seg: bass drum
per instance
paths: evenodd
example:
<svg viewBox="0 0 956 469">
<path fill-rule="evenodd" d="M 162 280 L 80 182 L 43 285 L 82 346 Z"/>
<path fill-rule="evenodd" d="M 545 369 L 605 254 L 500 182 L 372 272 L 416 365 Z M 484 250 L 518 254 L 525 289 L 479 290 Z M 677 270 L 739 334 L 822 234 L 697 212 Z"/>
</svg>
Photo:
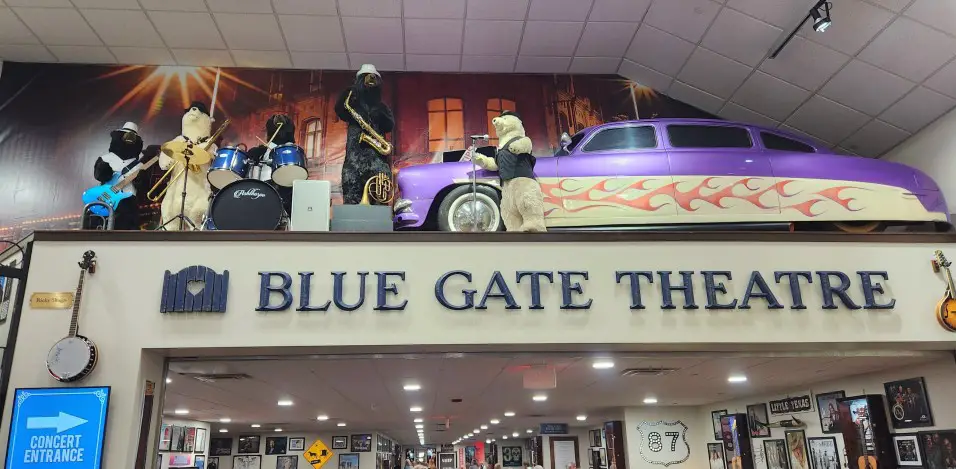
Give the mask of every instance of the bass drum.
<svg viewBox="0 0 956 469">
<path fill-rule="evenodd" d="M 214 198 L 209 210 L 211 223 L 218 230 L 251 230 L 270 231 L 275 230 L 280 226 L 284 213 L 283 202 L 277 191 L 267 183 L 255 180 L 246 179 L 233 182 L 225 186 Z"/>
</svg>

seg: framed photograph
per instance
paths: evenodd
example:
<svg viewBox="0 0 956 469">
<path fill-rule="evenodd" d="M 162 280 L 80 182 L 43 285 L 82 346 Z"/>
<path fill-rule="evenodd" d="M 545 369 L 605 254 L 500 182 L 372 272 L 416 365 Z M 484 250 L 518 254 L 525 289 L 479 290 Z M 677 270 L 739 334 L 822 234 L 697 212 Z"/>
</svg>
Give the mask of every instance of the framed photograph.
<svg viewBox="0 0 956 469">
<path fill-rule="evenodd" d="M 595 430 L 590 430 L 589 433 L 590 447 L 595 448 L 599 447 L 603 447 L 603 440 L 602 433 L 603 433 L 601 429 L 597 429 Z"/>
<path fill-rule="evenodd" d="M 193 459 L 192 454 L 169 454 L 168 467 L 188 467 L 193 465 Z"/>
<path fill-rule="evenodd" d="M 194 452 L 200 453 L 204 453 L 206 451 L 207 447 L 208 430 L 204 428 L 198 428 L 197 426 L 195 438 Z"/>
<path fill-rule="evenodd" d="M 207 463 L 207 469 L 219 469 L 219 463 L 220 465 L 219 459 L 221 458 L 217 457 L 209 457 Z"/>
<path fill-rule="evenodd" d="M 161 469 L 162 467 L 162 462 L 163 454 L 159 453 L 156 456 L 154 469 Z"/>
<path fill-rule="evenodd" d="M 371 444 L 372 436 L 369 434 L 358 434 L 350 436 L 351 440 L 351 452 L 371 452 Z"/>
<path fill-rule="evenodd" d="M 600 469 L 600 456 L 597 448 L 589 448 L 589 467 L 593 469 Z"/>
<path fill-rule="evenodd" d="M 353 453 L 341 453 L 339 456 L 338 469 L 359 469 L 359 454 Z"/>
<path fill-rule="evenodd" d="M 276 469 L 298 469 L 298 456 L 292 455 L 290 456 L 278 456 L 276 463 Z"/>
<path fill-rule="evenodd" d="M 171 442 L 170 451 L 174 451 L 178 452 L 183 450 L 185 439 L 185 428 L 180 426 L 173 426 L 171 433 Z"/>
<path fill-rule="evenodd" d="M 288 451 L 303 451 L 305 448 L 305 438 L 289 438 L 288 445 Z"/>
<path fill-rule="evenodd" d="M 332 441 L 332 445 L 331 449 L 348 449 L 348 436 L 333 436 Z"/>
<path fill-rule="evenodd" d="M 723 443 L 708 443 L 707 446 L 708 463 L 710 469 L 726 469 L 726 464 Z"/>
<path fill-rule="evenodd" d="M 788 450 L 790 467 L 792 469 L 810 469 L 806 445 L 806 438 L 803 430 L 792 430 L 785 432 L 785 438 Z"/>
<path fill-rule="evenodd" d="M 780 439 L 773 440 L 764 440 L 764 451 L 767 469 L 790 469 L 789 462 L 789 458 L 786 447 L 785 441 Z"/>
<path fill-rule="evenodd" d="M 842 432 L 839 423 L 839 405 L 838 400 L 846 397 L 844 391 L 835 391 L 816 395 L 817 407 L 821 425 L 822 432 L 825 434 L 838 434 Z"/>
<path fill-rule="evenodd" d="M 769 420 L 767 404 L 765 403 L 755 404 L 746 406 L 748 426 L 751 438 L 767 438 L 771 436 L 771 430 L 769 426 Z"/>
<path fill-rule="evenodd" d="M 607 459 L 606 448 L 601 448 L 598 450 L 600 457 L 600 467 L 604 468 L 608 466 Z"/>
<path fill-rule="evenodd" d="M 232 438 L 211 438 L 209 445 L 209 454 L 212 456 L 228 456 L 232 454 Z"/>
<path fill-rule="evenodd" d="M 196 455 L 195 458 L 194 463 L 194 467 L 198 469 L 205 469 L 206 457 L 203 455 Z"/>
<path fill-rule="evenodd" d="M 161 428 L 160 439 L 158 450 L 161 451 L 169 451 L 171 447 L 171 437 L 172 427 L 164 423 Z"/>
<path fill-rule="evenodd" d="M 918 437 L 920 443 L 919 447 L 921 458 L 924 462 L 924 467 L 928 469 L 948 469 L 956 459 L 956 451 L 953 447 L 953 442 L 956 442 L 956 430 L 935 430 L 919 432 Z"/>
<path fill-rule="evenodd" d="M 185 427 L 185 438 L 184 445 L 182 450 L 185 452 L 193 452 L 195 446 L 197 427 Z"/>
<path fill-rule="evenodd" d="M 899 466 L 923 466 L 922 456 L 920 452 L 918 435 L 914 434 L 907 435 L 893 435 L 894 446 L 897 462 Z"/>
<path fill-rule="evenodd" d="M 265 455 L 277 455 L 286 454 L 287 445 L 288 437 L 266 437 L 266 446 Z"/>
<path fill-rule="evenodd" d="M 260 453 L 260 435 L 246 435 L 244 436 L 239 436 L 238 443 L 237 454 L 243 454 Z M 237 469 L 234 465 L 234 469 Z"/>
<path fill-rule="evenodd" d="M 934 422 L 924 378 L 919 377 L 884 383 L 885 393 L 890 411 L 890 419 L 895 429 L 902 429 L 933 426 Z"/>
<path fill-rule="evenodd" d="M 233 457 L 233 469 L 261 469 L 261 455 L 238 455 Z M 240 437 L 240 442 L 242 441 L 242 437 Z"/>
<path fill-rule="evenodd" d="M 835 437 L 812 437 L 807 439 L 809 452 L 809 456 L 813 469 L 841 469 L 841 463 L 838 451 L 837 443 Z"/>
<path fill-rule="evenodd" d="M 523 448 L 520 446 L 501 446 L 502 462 L 502 467 L 522 467 L 523 463 L 522 459 L 523 453 Z"/>
<path fill-rule="evenodd" d="M 711 413 L 713 431 L 714 439 L 719 441 L 722 440 L 720 418 L 725 415 L 727 415 L 727 410 L 726 409 L 713 411 Z"/>
</svg>

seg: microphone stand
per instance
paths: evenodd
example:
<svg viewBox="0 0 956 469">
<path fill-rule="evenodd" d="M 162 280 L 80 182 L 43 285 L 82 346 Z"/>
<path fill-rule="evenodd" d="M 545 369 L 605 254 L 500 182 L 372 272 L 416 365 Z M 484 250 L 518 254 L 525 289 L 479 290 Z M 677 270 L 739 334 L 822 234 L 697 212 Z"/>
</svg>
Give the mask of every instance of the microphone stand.
<svg viewBox="0 0 956 469">
<path fill-rule="evenodd" d="M 472 144 L 469 150 L 471 154 L 470 157 L 472 165 L 472 180 L 473 208 L 472 219 L 474 232 L 478 231 L 479 220 L 477 194 L 477 167 L 475 160 L 478 142 L 483 140 L 487 140 L 490 137 L 487 134 L 483 135 L 471 135 Z"/>
</svg>

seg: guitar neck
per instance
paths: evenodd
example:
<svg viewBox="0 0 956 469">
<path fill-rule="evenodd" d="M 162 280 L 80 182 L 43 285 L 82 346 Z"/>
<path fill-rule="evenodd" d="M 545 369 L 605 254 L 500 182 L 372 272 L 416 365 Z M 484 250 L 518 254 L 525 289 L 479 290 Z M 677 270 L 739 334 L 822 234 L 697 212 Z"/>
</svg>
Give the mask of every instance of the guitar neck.
<svg viewBox="0 0 956 469">
<path fill-rule="evenodd" d="M 149 168 L 159 160 L 159 156 L 157 156 L 144 163 L 140 163 L 133 167 L 118 183 L 110 188 L 114 191 L 118 191 L 123 189 L 133 181 L 138 173 Z"/>
<path fill-rule="evenodd" d="M 948 294 L 950 298 L 956 298 L 956 288 L 954 288 L 954 281 L 950 269 L 947 265 L 945 268 L 948 290 Z"/>
<path fill-rule="evenodd" d="M 75 292 L 74 300 L 73 304 L 71 322 L 69 332 L 69 337 L 75 337 L 78 333 L 78 321 L 79 309 L 86 271 L 85 269 L 81 269 L 77 288 Z"/>
</svg>

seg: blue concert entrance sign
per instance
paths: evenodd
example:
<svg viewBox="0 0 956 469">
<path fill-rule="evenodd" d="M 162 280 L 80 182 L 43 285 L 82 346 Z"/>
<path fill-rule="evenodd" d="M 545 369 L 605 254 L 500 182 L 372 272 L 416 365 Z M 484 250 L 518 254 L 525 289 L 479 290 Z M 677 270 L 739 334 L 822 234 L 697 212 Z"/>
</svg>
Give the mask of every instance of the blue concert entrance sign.
<svg viewBox="0 0 956 469">
<path fill-rule="evenodd" d="M 110 394 L 110 387 L 86 387 L 82 388 L 37 388 L 16 390 L 5 467 L 7 469 L 100 469 L 102 465 L 102 452 Z"/>
</svg>

